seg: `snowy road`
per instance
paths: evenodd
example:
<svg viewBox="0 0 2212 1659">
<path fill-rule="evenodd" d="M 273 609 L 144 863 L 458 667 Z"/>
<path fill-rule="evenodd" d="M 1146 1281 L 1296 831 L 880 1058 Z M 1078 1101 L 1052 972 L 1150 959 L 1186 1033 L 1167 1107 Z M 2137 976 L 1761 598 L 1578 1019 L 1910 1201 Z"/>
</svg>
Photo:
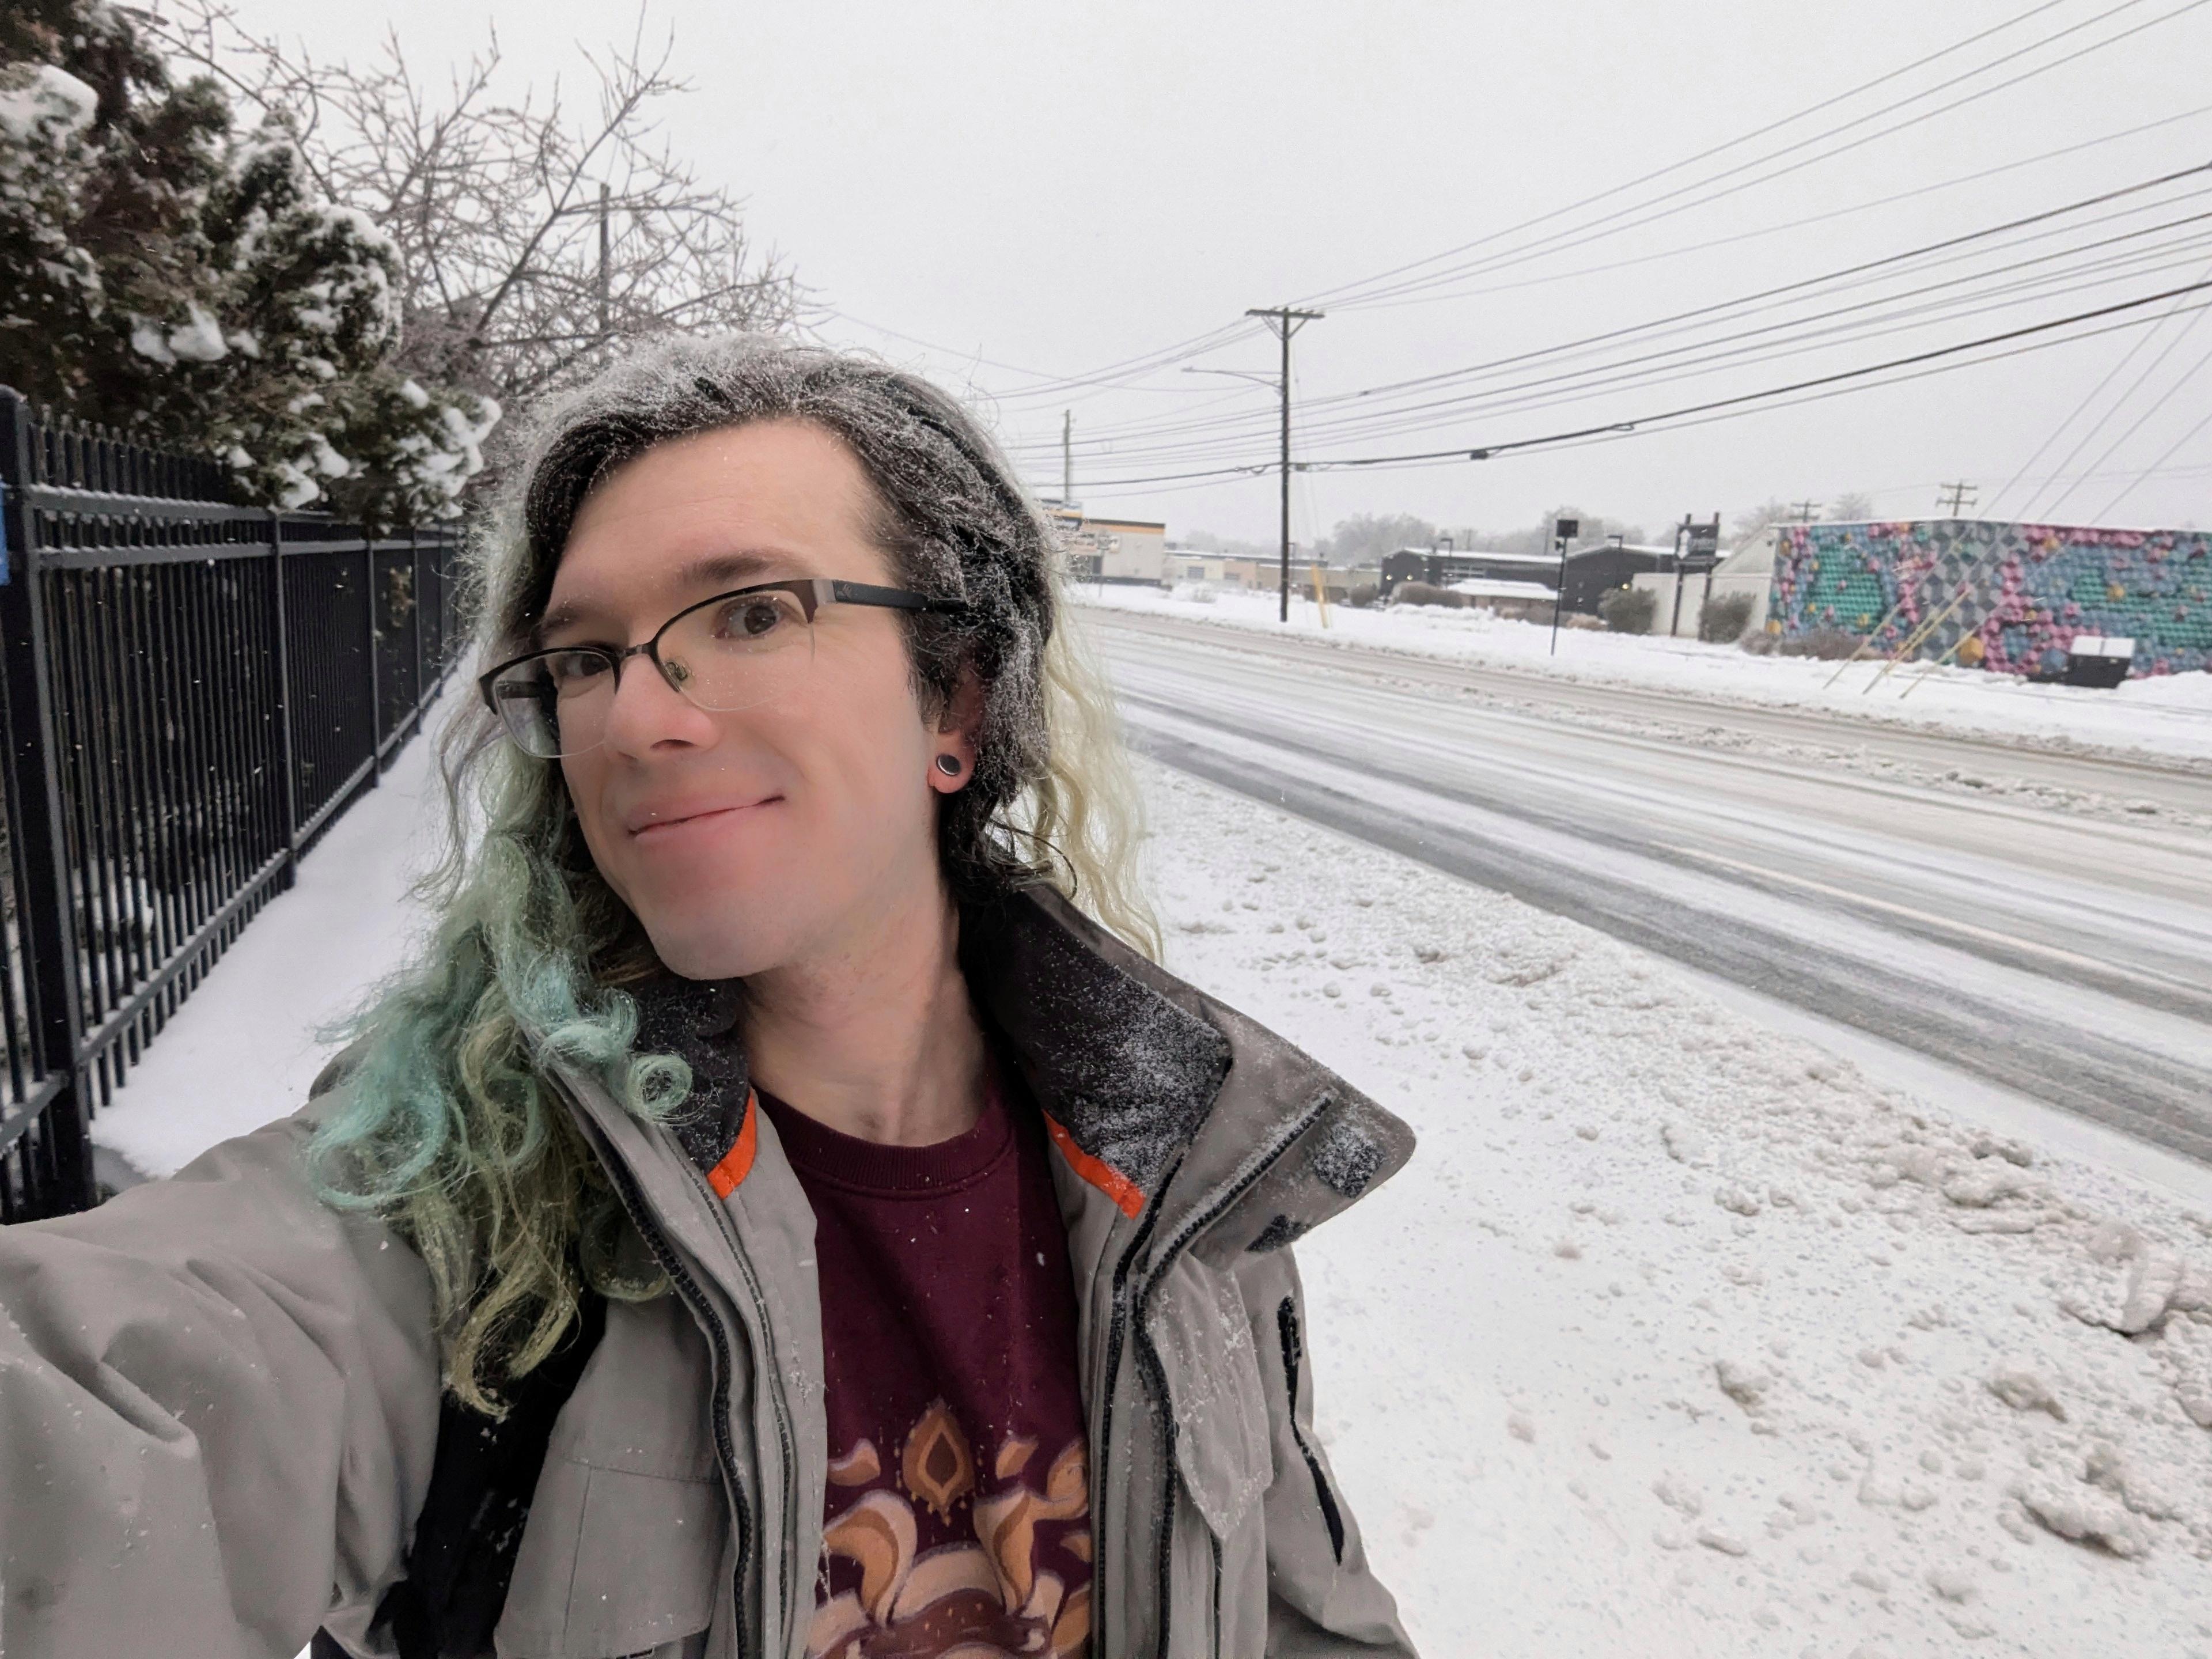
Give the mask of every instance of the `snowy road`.
<svg viewBox="0 0 2212 1659">
<path fill-rule="evenodd" d="M 1285 640 L 1260 641 L 1177 620 L 1089 611 L 1085 619 L 1112 669 L 1133 744 L 1173 766 L 1592 927 L 1814 1018 L 1880 1038 L 2014 1092 L 2212 1162 L 2212 838 L 2185 818 L 2212 817 L 2212 781 L 2182 769 L 2135 768 L 2087 756 L 2031 752 L 1922 732 L 1869 732 L 1806 715 L 1666 698 Z M 1867 750 L 1893 751 L 1905 773 L 1957 771 L 2158 807 L 2138 823 L 2117 811 L 2063 811 L 1867 770 Z M 1860 752 L 1850 765 L 1821 758 L 1820 740 Z"/>
</svg>

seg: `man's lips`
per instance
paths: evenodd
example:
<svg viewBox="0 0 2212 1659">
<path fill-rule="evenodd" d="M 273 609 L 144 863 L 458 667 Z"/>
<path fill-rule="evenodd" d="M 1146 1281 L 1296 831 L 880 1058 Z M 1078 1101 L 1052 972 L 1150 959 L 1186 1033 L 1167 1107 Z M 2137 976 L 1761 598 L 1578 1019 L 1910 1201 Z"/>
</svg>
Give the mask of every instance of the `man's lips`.
<svg viewBox="0 0 2212 1659">
<path fill-rule="evenodd" d="M 773 795 L 756 801 L 710 804 L 641 811 L 625 819 L 625 828 L 634 839 L 645 841 L 687 826 L 699 826 L 763 807 L 782 799 Z"/>
</svg>

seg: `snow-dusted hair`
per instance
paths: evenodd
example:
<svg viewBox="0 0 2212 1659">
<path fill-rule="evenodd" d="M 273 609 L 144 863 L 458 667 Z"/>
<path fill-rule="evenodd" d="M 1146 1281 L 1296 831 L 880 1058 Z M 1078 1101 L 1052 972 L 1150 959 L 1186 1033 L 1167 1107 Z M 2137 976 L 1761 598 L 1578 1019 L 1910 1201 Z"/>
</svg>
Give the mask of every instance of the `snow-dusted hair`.
<svg viewBox="0 0 2212 1659">
<path fill-rule="evenodd" d="M 472 700 L 441 739 L 450 831 L 447 856 L 422 888 L 441 925 L 427 951 L 357 1017 L 358 1058 L 319 1133 L 314 1150 L 327 1199 L 393 1219 L 429 1265 L 446 1339 L 448 1384 L 471 1405 L 495 1410 L 490 1389 L 541 1362 L 574 1319 L 580 1282 L 614 1296 L 654 1294 L 658 1285 L 625 1282 L 615 1266 L 624 1222 L 612 1191 L 540 1068 L 555 1059 L 591 1069 L 639 1116 L 663 1118 L 685 1098 L 690 1077 L 679 1060 L 635 1053 L 637 1006 L 623 988 L 659 970 L 645 932 L 594 867 L 557 766 L 522 756 Z M 988 902 L 1029 882 L 1048 882 L 1140 949 L 1157 950 L 1157 931 L 1133 880 L 1137 801 L 1102 679 L 1071 637 L 1060 608 L 1060 562 L 1050 528 L 978 422 L 943 392 L 869 357 L 758 337 L 669 337 L 644 345 L 539 414 L 490 526 L 474 542 L 468 590 L 484 664 L 519 650 L 544 607 L 577 511 L 599 483 L 658 443 L 766 420 L 804 420 L 842 441 L 874 484 L 874 532 L 900 586 L 969 601 L 963 618 L 908 617 L 906 632 L 918 699 L 933 719 L 970 672 L 982 692 L 974 777 L 939 803 L 939 865 L 957 902 Z"/>
</svg>

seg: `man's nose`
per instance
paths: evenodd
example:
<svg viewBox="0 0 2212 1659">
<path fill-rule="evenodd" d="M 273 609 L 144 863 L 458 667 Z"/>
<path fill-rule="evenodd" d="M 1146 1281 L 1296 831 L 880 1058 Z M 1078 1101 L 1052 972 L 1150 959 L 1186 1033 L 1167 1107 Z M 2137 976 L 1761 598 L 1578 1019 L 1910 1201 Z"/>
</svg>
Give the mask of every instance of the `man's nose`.
<svg viewBox="0 0 2212 1659">
<path fill-rule="evenodd" d="M 714 728 L 712 717 L 675 690 L 649 653 L 629 657 L 619 672 L 607 712 L 605 742 L 622 752 L 641 755 L 669 741 L 701 746 L 712 742 Z"/>
</svg>

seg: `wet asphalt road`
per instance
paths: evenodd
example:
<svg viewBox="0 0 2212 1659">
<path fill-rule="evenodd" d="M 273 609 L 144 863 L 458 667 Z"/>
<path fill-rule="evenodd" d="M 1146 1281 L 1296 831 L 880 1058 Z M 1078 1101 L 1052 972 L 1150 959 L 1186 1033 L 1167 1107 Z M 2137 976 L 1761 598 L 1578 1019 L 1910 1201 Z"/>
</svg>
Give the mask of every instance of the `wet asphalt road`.
<svg viewBox="0 0 2212 1659">
<path fill-rule="evenodd" d="M 2212 779 L 2190 769 L 2152 767 L 1607 686 L 1601 687 L 1092 609 L 1085 617 L 1110 667 L 1133 745 L 1165 763 L 1598 929 L 1824 1020 L 1869 1033 L 1991 1084 L 2212 1163 L 2212 835 L 2171 815 L 2212 816 Z M 2159 804 L 2166 812 L 2141 819 L 2092 816 L 1883 775 L 1832 758 L 1840 749 L 1937 775 L 1948 770 Z"/>
</svg>

